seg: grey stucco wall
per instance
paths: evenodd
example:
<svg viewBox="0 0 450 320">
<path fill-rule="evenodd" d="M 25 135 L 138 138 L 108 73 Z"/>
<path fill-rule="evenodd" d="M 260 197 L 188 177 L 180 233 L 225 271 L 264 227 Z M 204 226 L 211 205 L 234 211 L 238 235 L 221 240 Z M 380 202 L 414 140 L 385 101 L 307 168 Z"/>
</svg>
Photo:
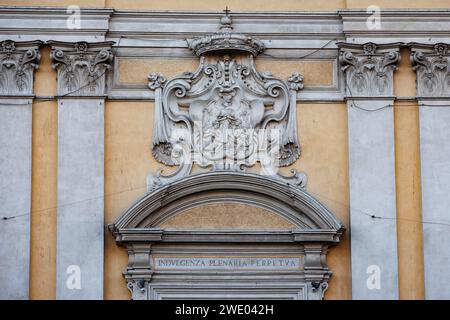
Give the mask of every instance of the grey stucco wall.
<svg viewBox="0 0 450 320">
<path fill-rule="evenodd" d="M 57 225 L 57 299 L 103 299 L 103 283 L 104 221 L 104 145 L 104 99 L 68 98 L 58 100 L 58 202 Z M 67 273 L 69 266 L 79 266 L 81 281 L 80 288 L 74 288 L 66 284 L 74 274 Z"/>
<path fill-rule="evenodd" d="M 8 219 L 0 221 L 0 299 L 28 299 L 29 289 L 30 243 L 31 180 L 32 134 L 32 112 L 31 99 L 0 99 L 0 217 L 12 217 Z"/>
</svg>

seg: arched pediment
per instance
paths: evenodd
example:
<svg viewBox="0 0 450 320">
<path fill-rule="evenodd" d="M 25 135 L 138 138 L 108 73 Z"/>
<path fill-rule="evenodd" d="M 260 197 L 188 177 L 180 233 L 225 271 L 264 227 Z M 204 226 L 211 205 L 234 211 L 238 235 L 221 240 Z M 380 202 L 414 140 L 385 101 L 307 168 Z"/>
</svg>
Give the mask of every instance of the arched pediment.
<svg viewBox="0 0 450 320">
<path fill-rule="evenodd" d="M 205 229 L 200 230 L 192 229 L 183 231 L 164 228 L 164 223 L 178 214 L 190 209 L 204 205 L 218 203 L 233 203 L 244 204 L 260 208 L 277 215 L 294 227 L 281 231 L 269 231 L 276 236 L 260 237 L 267 241 L 283 242 L 312 241 L 337 242 L 344 228 L 340 221 L 322 204 L 304 190 L 270 177 L 241 172 L 216 171 L 207 173 L 192 175 L 162 187 L 146 195 L 129 208 L 110 228 L 119 243 L 141 239 L 161 241 L 169 240 L 174 241 L 192 240 L 201 241 L 208 241 L 212 239 L 218 241 L 243 241 L 237 234 L 248 235 L 254 233 L 254 237 L 246 236 L 246 241 L 253 239 L 258 241 L 258 230 L 219 230 L 209 233 L 210 237 L 205 237 Z M 215 233 L 221 233 L 222 237 L 213 238 Z"/>
</svg>

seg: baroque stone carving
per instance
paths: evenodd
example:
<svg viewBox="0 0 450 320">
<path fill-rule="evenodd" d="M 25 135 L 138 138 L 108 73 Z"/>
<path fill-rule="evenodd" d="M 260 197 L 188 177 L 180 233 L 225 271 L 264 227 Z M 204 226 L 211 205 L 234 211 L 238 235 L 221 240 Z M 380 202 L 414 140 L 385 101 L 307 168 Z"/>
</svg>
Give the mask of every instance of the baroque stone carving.
<svg viewBox="0 0 450 320">
<path fill-rule="evenodd" d="M 417 74 L 417 90 L 419 96 L 450 96 L 450 71 L 449 67 L 450 51 L 449 45 L 444 43 L 438 43 L 434 45 L 429 45 L 414 43 L 410 43 L 411 51 L 411 62 Z"/>
<path fill-rule="evenodd" d="M 200 167 L 215 170 L 227 170 L 242 171 L 259 163 L 262 174 L 270 175 L 278 179 L 286 179 L 300 187 L 306 187 L 306 177 L 303 173 L 293 172 L 291 176 L 281 176 L 276 168 L 290 165 L 296 161 L 301 151 L 297 136 L 296 113 L 296 101 L 297 91 L 303 88 L 303 77 L 296 72 L 286 81 L 278 79 L 268 72 L 257 72 L 253 58 L 264 50 L 264 44 L 258 40 L 232 31 L 231 18 L 227 15 L 221 19 L 220 31 L 215 34 L 188 40 L 189 48 L 200 57 L 199 68 L 193 72 L 186 72 L 168 82 L 163 75 L 152 73 L 149 77 L 149 88 L 154 91 L 155 101 L 155 114 L 152 152 L 156 160 L 166 165 L 180 167 L 174 172 L 165 176 L 161 171 L 148 177 L 148 187 L 149 191 L 190 174 L 194 163 Z"/>
<path fill-rule="evenodd" d="M 197 285 L 202 292 L 213 287 L 224 292 L 238 290 L 233 284 L 239 283 L 242 290 L 244 283 L 251 289 L 257 281 L 258 288 L 272 292 L 275 299 L 280 292 L 266 283 L 275 281 L 285 290 L 303 288 L 296 299 L 322 299 L 332 273 L 328 267 L 326 259 L 329 247 L 338 244 L 344 231 L 342 223 L 326 208 L 304 190 L 282 181 L 260 175 L 240 172 L 214 171 L 189 176 L 149 193 L 134 204 L 115 221 L 109 228 L 115 238 L 116 243 L 127 248 L 129 260 L 124 275 L 132 295 L 133 299 L 156 299 L 159 295 L 157 291 L 166 289 L 172 292 L 180 290 L 181 294 L 194 291 Z M 229 257 L 219 244 L 233 245 L 257 243 L 261 246 L 267 245 L 273 248 L 278 244 L 294 244 L 298 246 L 301 256 L 299 268 L 289 269 L 291 273 L 282 275 L 274 269 L 268 282 L 267 271 L 252 267 L 237 273 L 223 272 L 219 269 L 200 269 L 187 266 L 178 269 L 175 277 L 173 271 L 159 267 L 154 257 L 161 257 L 160 244 L 164 244 L 164 252 L 172 255 L 183 247 L 181 256 L 185 258 L 205 257 L 205 246 L 199 247 L 198 243 L 209 244 L 207 252 L 212 256 Z M 226 201 L 245 203 L 263 207 L 291 222 L 294 228 L 287 230 L 231 229 L 191 229 L 163 228 L 164 222 L 186 210 L 210 203 L 222 203 Z M 243 258 L 253 255 L 248 248 L 240 249 L 237 245 L 234 249 L 233 254 Z M 274 252 L 266 251 L 262 253 L 265 257 L 271 257 Z M 283 249 L 276 249 L 278 254 L 283 254 Z M 261 248 L 257 252 L 261 256 Z"/>
<path fill-rule="evenodd" d="M 52 47 L 51 56 L 53 63 L 53 68 L 57 69 L 58 79 L 58 95 L 87 96 L 94 96 L 103 95 L 105 91 L 105 74 L 107 70 L 111 68 L 113 57 L 111 49 L 112 42 L 89 43 L 85 42 L 78 42 L 74 43 L 49 41 L 49 43 Z"/>
<path fill-rule="evenodd" d="M 196 55 L 200 56 L 204 53 L 222 50 L 237 50 L 251 53 L 254 56 L 256 56 L 264 51 L 265 47 L 263 43 L 257 39 L 241 34 L 232 32 L 233 30 L 231 17 L 227 14 L 222 17 L 220 21 L 220 31 L 217 33 L 203 37 L 195 38 L 191 40 L 188 40 L 189 47 Z"/>
<path fill-rule="evenodd" d="M 134 279 L 127 279 L 127 288 L 131 293 L 131 299 L 134 300 L 146 300 L 148 299 L 147 294 L 148 296 L 148 281 L 147 281 L 143 279 L 138 280 Z"/>
<path fill-rule="evenodd" d="M 30 95 L 33 91 L 33 78 L 34 72 L 38 67 L 40 59 L 39 47 L 42 43 L 41 41 L 21 42 L 15 42 L 11 40 L 7 40 L 0 42 L 0 95 Z"/>
<path fill-rule="evenodd" d="M 125 278 L 127 283 L 127 287 L 130 291 L 132 295 L 132 300 L 148 300 L 147 293 L 148 284 L 151 280 L 153 272 L 151 265 L 151 243 L 135 243 L 127 246 L 127 249 L 129 257 L 129 263 L 124 273 Z"/>
<path fill-rule="evenodd" d="M 393 72 L 397 69 L 397 65 L 400 60 L 400 53 L 399 55 L 400 43 L 378 45 L 370 42 L 361 45 L 357 44 L 343 43 L 338 43 L 340 50 L 340 62 L 345 73 L 346 80 L 347 94 L 352 97 L 393 96 Z"/>
</svg>

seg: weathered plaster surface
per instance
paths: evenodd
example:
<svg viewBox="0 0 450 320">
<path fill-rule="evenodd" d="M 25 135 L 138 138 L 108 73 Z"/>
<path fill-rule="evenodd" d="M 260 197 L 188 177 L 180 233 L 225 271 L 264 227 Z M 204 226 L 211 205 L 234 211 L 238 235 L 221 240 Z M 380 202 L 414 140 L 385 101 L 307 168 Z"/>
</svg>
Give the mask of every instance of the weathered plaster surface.
<svg viewBox="0 0 450 320">
<path fill-rule="evenodd" d="M 0 292 L 0 299 L 28 299 L 29 290 L 28 285 L 29 280 L 30 238 L 31 183 L 31 142 L 32 116 L 31 99 L 0 99 L 0 211 L 0 216 L 12 218 L 0 221 L 0 281 L 2 288 Z"/>
<path fill-rule="evenodd" d="M 69 99 L 59 99 L 58 106 L 58 207 L 57 230 L 57 299 L 103 299 L 103 262 L 104 196 L 104 151 L 103 147 L 104 127 L 104 99 Z M 81 289 L 69 289 L 66 284 L 69 276 L 66 272 L 70 265 L 79 266 L 81 271 Z"/>
</svg>

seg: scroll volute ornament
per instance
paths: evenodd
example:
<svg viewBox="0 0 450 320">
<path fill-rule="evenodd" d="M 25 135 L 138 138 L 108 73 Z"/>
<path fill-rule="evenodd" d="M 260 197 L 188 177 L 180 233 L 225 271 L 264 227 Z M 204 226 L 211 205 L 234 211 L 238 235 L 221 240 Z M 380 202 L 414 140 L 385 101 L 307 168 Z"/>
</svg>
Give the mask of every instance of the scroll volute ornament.
<svg viewBox="0 0 450 320">
<path fill-rule="evenodd" d="M 411 51 L 411 61 L 413 68 L 417 74 L 417 88 L 419 96 L 450 96 L 450 72 L 449 68 L 450 54 L 449 45 L 444 43 L 438 43 L 433 45 L 414 43 L 410 43 Z"/>
<path fill-rule="evenodd" d="M 296 114 L 296 101 L 297 91 L 303 88 L 303 77 L 296 72 L 286 81 L 278 79 L 268 72 L 258 72 L 253 59 L 264 50 L 264 45 L 261 41 L 233 31 L 230 17 L 226 14 L 221 20 L 220 32 L 188 40 L 189 48 L 200 57 L 199 68 L 193 72 L 187 72 L 168 81 L 163 75 L 152 73 L 149 77 L 149 88 L 155 92 L 155 115 L 152 145 L 152 152 L 156 160 L 166 165 L 179 167 L 176 171 L 166 176 L 161 171 L 148 177 L 148 190 L 152 190 L 190 174 L 194 163 L 199 166 L 213 170 L 225 170 L 242 171 L 259 163 L 263 174 L 288 181 L 300 187 L 305 187 L 306 175 L 293 171 L 291 176 L 282 176 L 275 168 L 292 165 L 298 158 L 301 150 L 297 135 Z"/>
</svg>

